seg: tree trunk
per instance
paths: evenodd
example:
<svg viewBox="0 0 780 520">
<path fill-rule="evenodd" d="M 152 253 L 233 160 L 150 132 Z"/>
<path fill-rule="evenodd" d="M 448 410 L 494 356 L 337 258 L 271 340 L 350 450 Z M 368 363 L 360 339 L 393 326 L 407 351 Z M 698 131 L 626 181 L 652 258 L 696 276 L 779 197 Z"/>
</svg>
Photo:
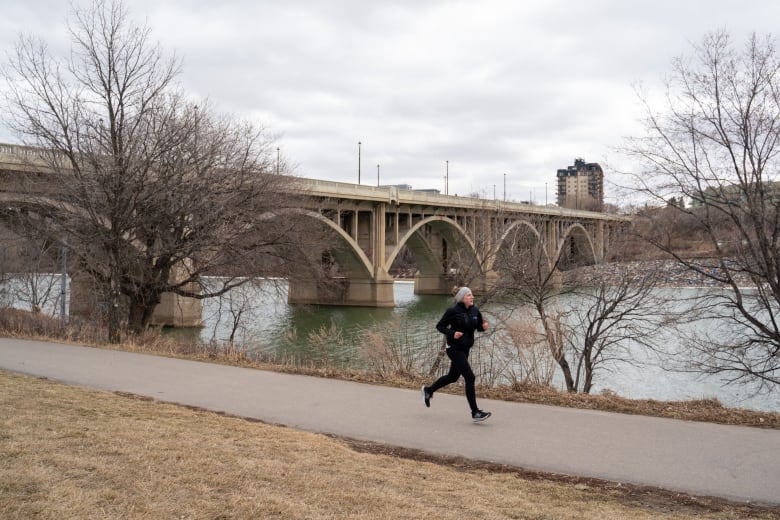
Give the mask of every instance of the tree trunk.
<svg viewBox="0 0 780 520">
<path fill-rule="evenodd" d="M 159 296 L 153 297 L 145 294 L 138 298 L 132 298 L 129 303 L 128 314 L 128 332 L 133 335 L 138 335 L 144 332 L 147 328 L 157 305 L 161 300 Z"/>
<path fill-rule="evenodd" d="M 593 348 L 593 341 L 586 338 L 583 353 L 583 359 L 585 370 L 585 376 L 582 388 L 582 393 L 589 394 L 592 386 L 593 376 L 593 362 L 592 358 Z"/>
<path fill-rule="evenodd" d="M 536 306 L 544 329 L 547 343 L 555 360 L 559 365 L 563 373 L 568 393 L 576 393 L 576 389 L 572 372 L 562 348 L 562 338 L 551 328 L 543 303 L 539 302 Z"/>
</svg>

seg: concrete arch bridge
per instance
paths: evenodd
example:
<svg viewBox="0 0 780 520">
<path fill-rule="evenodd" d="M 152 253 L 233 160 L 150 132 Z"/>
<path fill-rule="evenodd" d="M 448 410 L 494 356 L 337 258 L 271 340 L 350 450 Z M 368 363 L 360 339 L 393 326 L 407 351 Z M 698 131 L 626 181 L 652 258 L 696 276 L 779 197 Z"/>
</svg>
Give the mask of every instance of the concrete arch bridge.
<svg viewBox="0 0 780 520">
<path fill-rule="evenodd" d="M 541 245 L 549 262 L 563 254 L 563 266 L 601 263 L 612 239 L 629 223 L 629 218 L 599 213 L 493 200 L 443 195 L 436 193 L 290 177 L 285 185 L 294 202 L 268 218 L 281 218 L 290 211 L 309 217 L 314 226 L 331 235 L 330 247 L 323 251 L 321 267 L 289 279 L 288 301 L 292 303 L 390 307 L 394 305 L 392 266 L 401 254 L 411 253 L 416 263 L 415 292 L 419 294 L 450 294 L 455 285 L 468 284 L 477 292 L 488 288 L 501 274 L 495 259 L 503 248 L 512 246 L 519 233 Z M 46 192 L 48 171 L 38 159 L 39 149 L 0 143 L 0 197 L 4 204 L 14 204 L 33 192 Z M 200 302 L 169 294 L 156 309 L 154 323 L 161 325 L 190 325 L 200 322 Z M 326 278 L 311 273 L 330 273 Z"/>
<path fill-rule="evenodd" d="M 502 248 L 516 246 L 518 233 L 540 244 L 549 263 L 560 257 L 559 268 L 600 263 L 616 234 L 621 233 L 629 221 L 626 217 L 556 207 L 463 197 L 403 189 L 394 186 L 378 187 L 291 177 L 290 184 L 292 192 L 297 194 L 298 211 L 309 216 L 335 238 L 323 261 L 338 266 L 328 284 L 320 279 L 291 279 L 288 297 L 289 303 L 331 304 L 365 306 L 394 306 L 392 266 L 405 249 L 413 255 L 418 270 L 414 276 L 415 294 L 450 294 L 455 285 L 468 284 L 477 292 L 489 288 L 501 274 L 497 259 Z"/>
</svg>

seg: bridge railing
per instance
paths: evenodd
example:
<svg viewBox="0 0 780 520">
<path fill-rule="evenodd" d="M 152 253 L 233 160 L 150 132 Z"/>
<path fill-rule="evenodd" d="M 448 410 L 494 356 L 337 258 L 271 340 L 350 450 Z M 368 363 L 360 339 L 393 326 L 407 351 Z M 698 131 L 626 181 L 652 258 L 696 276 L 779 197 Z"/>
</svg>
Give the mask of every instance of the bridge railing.
<svg viewBox="0 0 780 520">
<path fill-rule="evenodd" d="M 631 219 L 626 217 L 582 210 L 563 208 L 556 206 L 538 206 L 530 204 L 499 200 L 484 199 L 403 189 L 392 186 L 373 186 L 298 177 L 290 177 L 289 186 L 311 196 L 331 198 L 378 201 L 412 205 L 420 205 L 513 213 L 533 214 L 594 220 L 627 221 Z"/>
<path fill-rule="evenodd" d="M 39 158 L 50 157 L 53 152 L 51 151 L 36 147 L 3 143 L 0 143 L 0 155 L 4 155 L 21 158 Z"/>
</svg>

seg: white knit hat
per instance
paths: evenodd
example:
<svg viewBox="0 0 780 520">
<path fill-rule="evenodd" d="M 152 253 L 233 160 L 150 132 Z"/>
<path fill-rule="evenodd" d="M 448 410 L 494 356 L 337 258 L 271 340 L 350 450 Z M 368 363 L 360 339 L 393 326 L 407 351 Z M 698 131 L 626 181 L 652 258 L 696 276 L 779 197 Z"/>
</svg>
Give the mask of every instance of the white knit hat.
<svg viewBox="0 0 780 520">
<path fill-rule="evenodd" d="M 464 286 L 459 289 L 455 295 L 455 302 L 458 303 L 462 302 L 464 298 L 467 294 L 471 292 L 471 291 L 468 287 Z"/>
</svg>

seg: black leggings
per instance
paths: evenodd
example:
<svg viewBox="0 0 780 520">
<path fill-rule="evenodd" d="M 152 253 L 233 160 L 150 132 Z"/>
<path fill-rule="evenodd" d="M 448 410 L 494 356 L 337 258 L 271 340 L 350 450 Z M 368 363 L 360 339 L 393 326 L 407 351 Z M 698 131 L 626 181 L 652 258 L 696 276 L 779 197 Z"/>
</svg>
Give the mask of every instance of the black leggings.
<svg viewBox="0 0 780 520">
<path fill-rule="evenodd" d="M 473 414 L 478 410 L 476 402 L 475 383 L 475 376 L 468 361 L 468 352 L 464 352 L 451 347 L 446 349 L 446 353 L 451 361 L 449 372 L 438 379 L 427 390 L 432 394 L 437 390 L 458 380 L 461 375 L 464 377 L 466 398 Z"/>
</svg>

